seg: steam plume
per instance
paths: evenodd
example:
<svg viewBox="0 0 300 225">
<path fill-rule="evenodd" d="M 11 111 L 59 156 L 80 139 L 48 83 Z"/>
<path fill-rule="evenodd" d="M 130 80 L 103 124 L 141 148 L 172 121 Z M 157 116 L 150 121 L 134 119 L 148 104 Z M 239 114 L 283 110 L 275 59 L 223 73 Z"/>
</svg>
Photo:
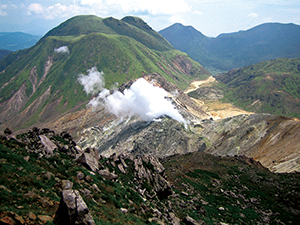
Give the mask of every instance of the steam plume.
<svg viewBox="0 0 300 225">
<path fill-rule="evenodd" d="M 54 52 L 59 53 L 68 53 L 69 54 L 70 53 L 68 47 L 66 46 L 60 46 L 62 47 L 56 48 L 55 47 Z"/>
<path fill-rule="evenodd" d="M 88 104 L 95 108 L 103 104 L 107 110 L 120 118 L 124 118 L 134 116 L 139 116 L 142 120 L 151 121 L 161 116 L 166 115 L 180 122 L 185 122 L 184 118 L 180 114 L 174 107 L 170 101 L 166 99 L 168 93 L 164 90 L 151 84 L 141 77 L 131 85 L 130 89 L 126 89 L 123 93 L 115 90 L 111 95 L 109 90 L 104 88 L 105 85 L 103 72 L 99 72 L 96 67 L 94 67 L 87 71 L 88 75 L 80 74 L 78 80 L 83 86 L 86 93 L 94 94 L 100 91 L 97 97 L 93 98 Z"/>
</svg>

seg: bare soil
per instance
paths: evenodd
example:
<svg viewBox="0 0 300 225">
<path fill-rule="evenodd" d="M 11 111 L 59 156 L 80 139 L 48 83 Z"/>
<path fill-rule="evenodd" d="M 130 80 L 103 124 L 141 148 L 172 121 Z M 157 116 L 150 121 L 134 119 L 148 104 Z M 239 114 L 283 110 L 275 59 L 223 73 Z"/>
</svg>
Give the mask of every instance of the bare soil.
<svg viewBox="0 0 300 225">
<path fill-rule="evenodd" d="M 193 98 L 192 98 L 195 102 L 205 110 L 214 120 L 223 119 L 229 117 L 236 116 L 242 114 L 253 114 L 253 112 L 249 112 L 236 107 L 233 104 L 229 103 L 224 103 L 222 102 L 217 100 L 213 101 L 212 100 L 208 101 L 204 100 L 200 100 Z M 201 87 L 206 86 L 212 85 L 215 82 L 217 82 L 215 78 L 211 76 L 208 79 L 200 81 L 196 81 L 192 82 L 188 88 L 183 92 L 187 94 L 189 94 L 188 93 L 196 90 Z"/>
</svg>

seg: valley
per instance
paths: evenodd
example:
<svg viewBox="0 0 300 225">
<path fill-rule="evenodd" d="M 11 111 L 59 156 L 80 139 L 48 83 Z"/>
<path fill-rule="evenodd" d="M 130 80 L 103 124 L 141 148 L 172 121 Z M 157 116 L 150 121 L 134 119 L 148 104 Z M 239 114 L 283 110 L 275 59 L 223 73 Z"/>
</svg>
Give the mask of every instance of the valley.
<svg viewBox="0 0 300 225">
<path fill-rule="evenodd" d="M 253 114 L 253 112 L 248 112 L 244 110 L 240 109 L 236 107 L 231 103 L 225 103 L 221 101 L 223 99 L 219 99 L 213 94 L 215 93 L 205 93 L 206 95 L 206 99 L 200 99 L 192 98 L 195 102 L 197 104 L 202 107 L 207 114 L 210 115 L 213 120 L 224 119 L 228 117 L 231 117 L 243 114 Z M 202 87 L 210 87 L 216 83 L 216 79 L 212 76 L 211 75 L 208 79 L 200 81 L 196 81 L 192 82 L 188 88 L 183 92 L 186 94 L 190 94 L 188 93 L 193 92 Z"/>
</svg>

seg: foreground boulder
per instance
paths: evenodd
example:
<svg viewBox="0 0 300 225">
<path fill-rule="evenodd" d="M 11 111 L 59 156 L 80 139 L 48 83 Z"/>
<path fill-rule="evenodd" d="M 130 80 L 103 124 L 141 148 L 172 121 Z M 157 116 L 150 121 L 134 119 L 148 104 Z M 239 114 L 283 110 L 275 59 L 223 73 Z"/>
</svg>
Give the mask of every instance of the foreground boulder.
<svg viewBox="0 0 300 225">
<path fill-rule="evenodd" d="M 92 217 L 86 204 L 77 190 L 63 190 L 62 193 L 60 204 L 55 216 L 54 220 L 54 224 L 61 225 L 81 224 L 82 225 L 91 225 L 95 224 L 95 223 Z"/>
<path fill-rule="evenodd" d="M 86 167 L 94 172 L 98 171 L 99 169 L 99 154 L 96 149 L 91 148 L 87 148 L 75 161 L 80 163 L 84 165 Z"/>
</svg>

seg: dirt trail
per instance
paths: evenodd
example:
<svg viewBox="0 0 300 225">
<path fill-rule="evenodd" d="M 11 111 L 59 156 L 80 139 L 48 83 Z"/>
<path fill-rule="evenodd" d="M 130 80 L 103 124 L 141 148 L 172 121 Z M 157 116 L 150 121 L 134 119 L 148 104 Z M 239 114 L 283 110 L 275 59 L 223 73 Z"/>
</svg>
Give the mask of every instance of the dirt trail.
<svg viewBox="0 0 300 225">
<path fill-rule="evenodd" d="M 253 114 L 253 112 L 249 112 L 238 108 L 233 105 L 234 104 L 228 103 L 224 103 L 220 101 L 214 100 L 215 101 L 209 100 L 211 101 L 200 100 L 192 98 L 195 102 L 203 108 L 214 120 L 227 118 L 228 117 L 236 116 L 242 114 Z M 206 85 L 210 85 L 212 83 L 216 82 L 216 79 L 211 76 L 207 79 L 202 81 L 198 81 L 192 82 L 188 88 L 183 92 L 187 94 L 192 91 L 196 90 L 202 86 Z"/>
<path fill-rule="evenodd" d="M 192 82 L 188 88 L 184 91 L 185 94 L 189 94 L 188 93 L 198 89 L 198 88 L 204 84 L 208 84 L 215 81 L 215 78 L 211 76 L 207 79 L 202 81 L 196 81 Z"/>
</svg>

